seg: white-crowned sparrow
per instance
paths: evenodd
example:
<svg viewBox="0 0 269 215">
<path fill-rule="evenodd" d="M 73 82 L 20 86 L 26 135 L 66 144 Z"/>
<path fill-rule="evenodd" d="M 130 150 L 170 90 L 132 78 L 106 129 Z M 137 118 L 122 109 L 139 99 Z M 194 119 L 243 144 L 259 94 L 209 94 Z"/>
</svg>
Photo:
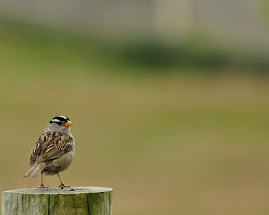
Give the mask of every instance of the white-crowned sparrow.
<svg viewBox="0 0 269 215">
<path fill-rule="evenodd" d="M 62 188 L 67 186 L 62 181 L 60 177 L 59 172 L 61 172 L 68 168 L 72 161 L 74 157 L 75 149 L 75 142 L 73 137 L 70 131 L 70 127 L 73 123 L 67 117 L 63 116 L 57 116 L 52 119 L 48 124 L 44 131 L 36 142 L 31 152 L 30 159 L 30 165 L 33 167 L 22 177 L 36 177 L 41 171 L 41 183 L 40 188 L 45 188 L 43 181 L 43 173 L 50 175 L 54 175 L 57 174 L 61 183 L 60 186 Z"/>
</svg>

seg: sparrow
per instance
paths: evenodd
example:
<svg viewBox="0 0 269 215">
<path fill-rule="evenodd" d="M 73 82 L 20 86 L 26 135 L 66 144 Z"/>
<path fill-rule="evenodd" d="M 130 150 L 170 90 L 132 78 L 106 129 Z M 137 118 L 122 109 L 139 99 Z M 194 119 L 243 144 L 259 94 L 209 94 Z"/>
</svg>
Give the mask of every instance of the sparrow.
<svg viewBox="0 0 269 215">
<path fill-rule="evenodd" d="M 72 123 L 67 116 L 56 116 L 48 123 L 44 131 L 40 136 L 34 145 L 31 151 L 30 158 L 30 163 L 31 169 L 22 177 L 36 177 L 41 172 L 41 184 L 38 188 L 47 188 L 43 183 L 43 172 L 46 175 L 53 175 L 57 174 L 59 178 L 60 182 L 59 188 L 70 187 L 62 182 L 59 172 L 66 170 L 72 162 L 74 158 L 75 150 L 75 142 L 70 130 Z"/>
</svg>

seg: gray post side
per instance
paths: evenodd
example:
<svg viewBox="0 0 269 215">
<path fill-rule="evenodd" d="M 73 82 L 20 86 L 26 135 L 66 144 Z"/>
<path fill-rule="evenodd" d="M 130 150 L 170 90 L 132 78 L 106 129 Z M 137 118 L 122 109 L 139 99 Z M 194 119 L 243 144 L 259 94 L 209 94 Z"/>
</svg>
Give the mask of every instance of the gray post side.
<svg viewBox="0 0 269 215">
<path fill-rule="evenodd" d="M 23 215 L 27 214 L 36 215 L 57 215 L 64 214 L 73 215 L 77 214 L 82 215 L 112 215 L 112 203 L 113 189 L 109 188 L 99 187 L 69 187 L 64 189 L 56 188 L 31 188 L 12 190 L 2 192 L 2 215 Z"/>
</svg>

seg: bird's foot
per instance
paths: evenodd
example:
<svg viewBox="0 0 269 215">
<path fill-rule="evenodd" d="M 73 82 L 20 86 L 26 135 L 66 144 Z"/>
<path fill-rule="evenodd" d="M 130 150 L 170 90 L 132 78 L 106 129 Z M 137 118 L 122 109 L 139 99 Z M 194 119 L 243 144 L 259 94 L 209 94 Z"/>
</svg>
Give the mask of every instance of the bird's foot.
<svg viewBox="0 0 269 215">
<path fill-rule="evenodd" d="M 62 183 L 58 186 L 62 189 L 66 187 L 71 187 L 68 185 L 66 185 Z"/>
<path fill-rule="evenodd" d="M 38 188 L 48 188 L 50 186 L 44 186 L 44 184 L 40 184 L 42 185 L 38 186 Z"/>
</svg>

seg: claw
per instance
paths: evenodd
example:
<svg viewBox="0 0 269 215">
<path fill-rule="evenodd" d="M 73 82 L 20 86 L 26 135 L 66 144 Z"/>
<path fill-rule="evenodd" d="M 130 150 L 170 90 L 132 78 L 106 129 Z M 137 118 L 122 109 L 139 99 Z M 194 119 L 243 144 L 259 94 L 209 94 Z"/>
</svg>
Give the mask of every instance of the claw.
<svg viewBox="0 0 269 215">
<path fill-rule="evenodd" d="M 71 187 L 69 185 L 65 185 L 62 183 L 58 186 L 62 189 L 66 187 Z"/>
<path fill-rule="evenodd" d="M 44 184 L 40 184 L 42 185 L 38 186 L 38 188 L 48 188 L 50 186 L 44 186 Z"/>
</svg>

